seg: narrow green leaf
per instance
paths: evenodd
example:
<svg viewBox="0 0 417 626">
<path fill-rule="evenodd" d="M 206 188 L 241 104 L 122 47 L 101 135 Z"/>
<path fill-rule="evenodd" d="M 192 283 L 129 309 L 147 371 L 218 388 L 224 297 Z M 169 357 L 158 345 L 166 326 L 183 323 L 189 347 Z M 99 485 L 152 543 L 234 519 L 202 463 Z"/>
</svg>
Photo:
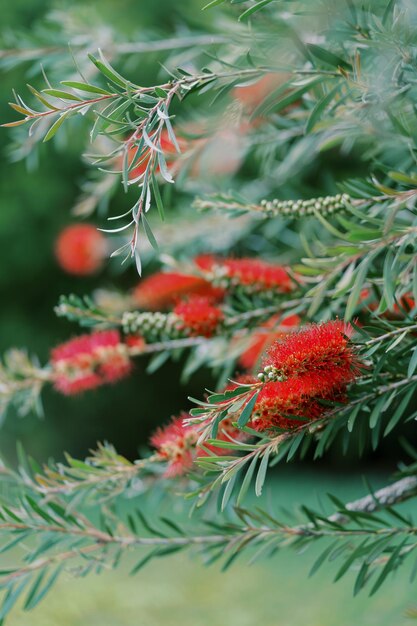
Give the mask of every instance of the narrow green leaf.
<svg viewBox="0 0 417 626">
<path fill-rule="evenodd" d="M 336 582 L 342 578 L 350 568 L 353 564 L 356 559 L 357 559 L 368 542 L 370 538 L 367 538 L 359 544 L 355 550 L 353 550 L 349 557 L 345 561 L 341 567 L 338 571 L 333 581 Z"/>
<path fill-rule="evenodd" d="M 336 540 L 329 545 L 319 556 L 315 561 L 312 566 L 308 575 L 310 577 L 312 577 L 318 570 L 332 551 L 334 547 L 338 544 L 338 540 Z"/>
<path fill-rule="evenodd" d="M 272 2 L 277 0 L 261 0 L 261 1 L 249 8 L 240 15 L 238 19 L 241 21 L 246 19 L 256 12 L 260 10 Z"/>
<path fill-rule="evenodd" d="M 412 351 L 412 355 L 410 359 L 407 372 L 407 376 L 408 378 L 412 377 L 417 367 L 417 347 L 414 347 Z"/>
<path fill-rule="evenodd" d="M 223 496 L 221 504 L 221 511 L 224 511 L 229 501 L 233 491 L 239 471 L 236 471 L 233 475 L 227 482 L 225 487 Z"/>
<path fill-rule="evenodd" d="M 369 568 L 369 564 L 365 561 L 366 562 L 363 562 L 355 581 L 353 593 L 355 597 L 363 587 L 366 582 L 366 576 L 368 572 Z"/>
<path fill-rule="evenodd" d="M 255 485 L 255 494 L 259 497 L 262 493 L 263 486 L 265 479 L 268 466 L 269 457 L 271 452 L 271 448 L 267 447 L 262 457 L 262 458 L 257 475 Z"/>
<path fill-rule="evenodd" d="M 87 93 L 92 93 L 102 95 L 113 95 L 109 91 L 93 85 L 76 81 L 61 81 L 61 84 Z"/>
<path fill-rule="evenodd" d="M 310 115 L 306 125 L 305 132 L 307 134 L 311 132 L 318 121 L 329 104 L 330 104 L 340 88 L 340 84 L 338 84 L 326 94 L 317 102 L 312 111 Z"/>
<path fill-rule="evenodd" d="M 254 473 L 258 460 L 260 451 L 255 454 L 250 464 L 243 481 L 236 502 L 239 507 L 244 499 L 249 487 L 253 477 Z"/>
<path fill-rule="evenodd" d="M 219 5 L 224 4 L 226 0 L 213 0 L 210 2 L 202 8 L 203 11 Z"/>
<path fill-rule="evenodd" d="M 49 129 L 45 136 L 42 142 L 46 142 L 50 140 L 56 133 L 64 122 L 67 117 L 72 113 L 71 111 L 67 111 L 59 116 L 58 118 L 52 125 Z"/>
<path fill-rule="evenodd" d="M 350 320 L 353 315 L 360 297 L 360 294 L 362 290 L 364 281 L 365 281 L 367 275 L 368 269 L 372 260 L 372 256 L 368 256 L 359 264 L 355 277 L 355 283 L 354 287 L 351 292 L 348 299 L 345 312 L 345 319 L 346 321 Z"/>
<path fill-rule="evenodd" d="M 304 434 L 305 433 L 301 432 L 295 437 L 287 456 L 287 461 L 289 461 L 293 458 L 302 442 L 304 438 Z"/>
<path fill-rule="evenodd" d="M 142 213 L 141 217 L 144 230 L 149 241 L 151 245 L 154 249 L 158 251 L 159 247 L 156 239 L 152 231 L 148 221 L 143 213 Z"/>
<path fill-rule="evenodd" d="M 395 427 L 402 417 L 409 402 L 415 391 L 415 387 L 411 387 L 406 394 L 405 394 L 397 408 L 391 417 L 385 429 L 384 433 L 384 437 L 388 435 Z"/>
<path fill-rule="evenodd" d="M 62 90 L 54 89 L 44 89 L 43 92 L 44 93 L 51 96 L 61 99 L 69 100 L 73 101 L 82 102 L 82 99 L 78 96 L 69 92 L 66 92 Z"/>
<path fill-rule="evenodd" d="M 111 81 L 120 87 L 126 89 L 127 85 L 127 81 L 116 72 L 110 65 L 106 63 L 106 64 L 99 60 L 95 58 L 92 54 L 88 54 L 88 57 L 93 64 L 97 67 L 97 69 Z"/>
<path fill-rule="evenodd" d="M 156 180 L 155 176 L 152 172 L 151 179 L 151 185 L 153 193 L 153 196 L 155 200 L 160 218 L 163 222 L 165 220 L 165 216 L 164 207 L 158 184 Z"/>
<path fill-rule="evenodd" d="M 249 400 L 246 404 L 239 417 L 237 423 L 239 428 L 243 428 L 249 421 L 251 417 L 257 398 L 259 394 L 258 390 Z"/>
<path fill-rule="evenodd" d="M 24 576 L 20 583 L 9 587 L 8 591 L 4 599 L 0 609 L 0 620 L 3 620 L 13 607 L 16 602 L 19 598 L 24 588 L 28 583 L 30 579 L 28 576 Z"/>
<path fill-rule="evenodd" d="M 340 57 L 325 49 L 315 44 L 307 43 L 306 45 L 310 53 L 320 60 L 336 68 L 341 67 L 347 69 L 351 69 L 351 64 L 346 61 Z"/>
<path fill-rule="evenodd" d="M 397 567 L 400 554 L 402 549 L 408 541 L 408 537 L 406 537 L 395 549 L 388 560 L 371 590 L 370 596 L 374 595 L 379 588 L 385 580 L 389 574 L 391 572 Z"/>
</svg>

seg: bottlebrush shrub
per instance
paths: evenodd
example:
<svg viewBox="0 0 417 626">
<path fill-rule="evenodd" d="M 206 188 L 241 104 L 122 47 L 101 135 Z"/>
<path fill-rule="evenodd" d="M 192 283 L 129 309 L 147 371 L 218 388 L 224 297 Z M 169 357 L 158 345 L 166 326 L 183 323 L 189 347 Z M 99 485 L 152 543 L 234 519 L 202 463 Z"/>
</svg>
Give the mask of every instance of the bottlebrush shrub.
<svg viewBox="0 0 417 626">
<path fill-rule="evenodd" d="M 140 552 L 134 573 L 150 560 L 194 545 L 208 563 L 224 558 L 226 567 L 251 550 L 254 558 L 279 555 L 290 544 L 306 555 L 308 545 L 323 539 L 324 546 L 311 570 L 340 561 L 336 579 L 355 571 L 355 594 L 367 585 L 373 593 L 416 554 L 416 520 L 396 508 L 400 502 L 417 497 L 416 442 L 412 426 L 416 419 L 417 369 L 417 241 L 416 112 L 415 63 L 417 57 L 416 10 L 413 2 L 323 2 L 319 0 L 240 2 L 218 1 L 207 4 L 211 12 L 229 9 L 204 32 L 196 32 L 185 9 L 177 39 L 151 41 L 148 34 L 125 43 L 120 33 L 95 28 L 96 17 L 84 20 L 90 27 L 72 43 L 84 75 L 76 80 L 61 51 L 69 38 L 57 28 L 31 33 L 5 52 L 9 65 L 27 64 L 29 57 L 53 65 L 58 87 L 31 88 L 30 100 L 17 94 L 9 127 L 28 125 L 31 139 L 14 153 L 23 154 L 41 138 L 49 141 L 78 115 L 77 144 L 94 143 L 89 152 L 94 175 L 83 184 L 84 197 L 77 207 L 109 206 L 109 218 L 123 244 L 114 254 L 129 254 L 140 271 L 143 237 L 188 268 L 143 280 L 123 308 L 99 306 L 95 298 L 68 296 L 57 306 L 56 313 L 93 330 L 56 348 L 45 368 L 23 351 L 11 350 L 0 364 L 0 411 L 11 406 L 22 414 L 37 406 L 42 386 L 49 382 L 68 395 L 123 378 L 130 370 L 133 356 L 152 355 L 149 371 L 157 369 L 171 354 L 182 368 L 180 380 L 206 366 L 216 375 L 219 391 L 202 391 L 190 409 L 151 437 L 154 450 L 133 461 L 123 457 L 110 445 L 101 446 L 84 461 L 70 458 L 41 469 L 23 459 L 19 473 L 2 465 L 0 552 L 25 544 L 25 554 L 15 567 L 0 570 L 0 586 L 5 592 L 0 622 L 18 599 L 26 609 L 36 605 L 65 569 L 81 574 L 116 566 L 126 553 Z M 352 503 L 331 496 L 332 514 L 303 505 L 296 526 L 288 515 L 267 511 L 246 496 L 250 487 L 260 497 L 271 464 L 326 455 L 334 445 L 335 454 L 369 455 L 386 439 L 386 450 L 398 450 L 395 436 L 406 433 L 405 448 L 414 460 L 407 466 L 403 459 L 395 482 Z M 75 254 L 66 243 L 57 246 L 70 271 L 85 273 L 99 268 L 103 252 L 95 236 Z M 130 209 L 115 216 L 111 199 L 120 180 L 132 198 Z M 195 511 L 186 524 L 176 517 L 181 490 Z M 247 366 L 255 374 L 227 383 L 245 346 L 250 346 L 236 367 Z M 152 523 L 145 520 L 141 496 L 152 489 Z M 157 503 L 166 498 L 169 517 L 158 519 Z M 169 202 L 168 228 L 157 226 Z M 163 379 L 156 387 L 155 404 L 165 388 Z M 152 67 L 158 67 L 158 80 L 148 81 Z M 154 261 L 156 252 L 146 251 L 143 262 Z M 112 62 L 95 49 L 110 50 Z M 75 133 L 60 135 L 70 145 Z M 223 233 L 221 219 L 233 218 Z M 128 508 L 114 499 L 129 498 Z M 164 471 L 171 481 L 158 481 Z M 164 19 L 154 31 L 163 32 Z M 174 68 L 179 58 L 186 66 Z"/>
<path fill-rule="evenodd" d="M 120 334 L 115 330 L 95 332 L 90 335 L 82 335 L 54 348 L 51 353 L 51 362 L 55 389 L 66 395 L 71 395 L 109 383 L 113 383 L 128 375 L 131 370 L 131 364 L 126 347 L 121 341 Z"/>
<path fill-rule="evenodd" d="M 59 264 L 62 269 L 70 274 L 79 275 L 88 275 L 97 272 L 103 265 L 107 251 L 107 244 L 104 235 L 98 231 L 96 227 L 90 224 L 74 224 L 63 229 L 56 239 L 55 246 L 55 254 Z"/>
</svg>

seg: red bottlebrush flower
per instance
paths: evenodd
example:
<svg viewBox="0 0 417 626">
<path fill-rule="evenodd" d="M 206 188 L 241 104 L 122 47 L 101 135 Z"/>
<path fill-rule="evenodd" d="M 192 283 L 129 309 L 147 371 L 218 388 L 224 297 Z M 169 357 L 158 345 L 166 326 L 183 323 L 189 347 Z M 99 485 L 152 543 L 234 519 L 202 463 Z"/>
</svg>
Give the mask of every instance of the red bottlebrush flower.
<svg viewBox="0 0 417 626">
<path fill-rule="evenodd" d="M 281 293 L 287 293 L 294 289 L 294 284 L 285 268 L 281 266 L 265 262 L 261 260 L 249 258 L 233 259 L 217 259 L 208 255 L 195 258 L 195 261 L 203 271 L 211 272 L 233 285 L 241 285 L 257 291 L 260 290 L 275 290 Z"/>
<path fill-rule="evenodd" d="M 239 359 L 240 366 L 248 370 L 254 369 L 259 363 L 262 356 L 275 340 L 285 337 L 288 332 L 290 332 L 299 326 L 301 320 L 298 315 L 292 315 L 280 320 L 278 314 L 269 319 L 266 323 L 261 326 L 265 329 L 276 329 L 269 332 L 257 332 L 253 334 L 252 341 L 249 347 L 241 355 Z"/>
<path fill-rule="evenodd" d="M 186 331 L 189 336 L 195 336 L 212 337 L 216 332 L 224 318 L 223 312 L 217 307 L 211 304 L 210 300 L 204 297 L 194 296 L 187 301 L 182 302 L 175 307 L 173 311 L 180 319 L 182 323 L 180 329 Z"/>
<path fill-rule="evenodd" d="M 72 395 L 88 389 L 92 389 L 104 384 L 114 382 L 128 375 L 132 369 L 126 347 L 121 341 L 118 331 L 110 330 L 92 333 L 91 335 L 83 335 L 75 338 L 53 349 L 51 353 L 51 363 L 53 368 L 55 389 L 66 395 Z"/>
<path fill-rule="evenodd" d="M 169 478 L 184 475 L 191 469 L 196 458 L 207 456 L 210 451 L 220 456 L 229 454 L 230 450 L 210 444 L 204 444 L 204 447 L 197 446 L 199 435 L 198 427 L 194 425 L 185 425 L 184 420 L 192 416 L 184 412 L 181 416 L 173 418 L 170 424 L 157 430 L 152 436 L 150 441 L 152 446 L 155 447 L 160 458 L 168 464 L 164 476 Z M 231 420 L 228 419 L 221 422 L 217 436 L 220 441 L 243 441 L 247 438 L 246 434 L 233 427 Z"/>
<path fill-rule="evenodd" d="M 320 418 L 326 411 L 326 406 L 320 403 L 320 400 L 333 400 L 341 401 L 344 397 L 346 382 L 346 372 L 344 367 L 336 367 L 327 372 L 320 371 L 302 374 L 296 378 L 291 378 L 281 382 L 270 382 L 266 384 L 259 394 L 252 417 L 252 427 L 261 431 L 274 427 L 289 429 L 299 426 L 302 422 L 299 418 L 314 420 Z"/>
<path fill-rule="evenodd" d="M 264 362 L 265 370 L 258 376 L 266 382 L 257 399 L 253 417 L 254 428 L 262 430 L 275 426 L 282 428 L 292 428 L 300 424 L 297 417 L 313 420 L 322 416 L 327 411 L 325 406 L 319 400 L 344 401 L 347 384 L 351 382 L 359 372 L 359 362 L 348 340 L 353 331 L 352 327 L 338 320 L 323 323 L 310 325 L 298 332 L 292 333 L 272 345 Z"/>
<path fill-rule="evenodd" d="M 88 275 L 93 273 L 100 269 L 106 255 L 106 238 L 93 225 L 87 224 L 74 224 L 63 229 L 56 240 L 55 249 L 55 254 L 59 264 L 62 269 L 71 274 L 80 275 Z"/>
<path fill-rule="evenodd" d="M 265 367 L 271 366 L 279 371 L 285 377 L 293 377 L 304 373 L 318 370 L 325 371 L 326 375 L 330 375 L 333 368 L 341 367 L 345 369 L 345 382 L 351 382 L 358 370 L 358 362 L 349 341 L 354 329 L 350 325 L 338 320 L 317 324 L 312 324 L 294 333 L 287 335 L 283 340 L 277 341 L 271 346 L 263 363 Z"/>
<path fill-rule="evenodd" d="M 223 291 L 214 287 L 202 277 L 172 272 L 168 273 L 158 272 L 142 280 L 134 290 L 132 296 L 134 303 L 141 308 L 151 310 L 159 310 L 167 308 L 175 304 L 186 295 L 198 295 L 203 296 L 214 301 L 219 299 L 223 296 Z"/>
<path fill-rule="evenodd" d="M 264 289 L 276 289 L 282 292 L 290 292 L 293 288 L 293 284 L 285 268 L 255 259 L 232 259 L 226 261 L 224 265 L 227 268 L 228 274 L 232 279 L 235 277 L 239 284 L 251 286 L 258 286 Z"/>
<path fill-rule="evenodd" d="M 184 425 L 183 420 L 189 415 L 186 414 L 173 418 L 170 424 L 157 430 L 151 437 L 151 444 L 156 448 L 157 452 L 161 459 L 167 462 L 167 469 L 164 475 L 168 477 L 183 475 L 192 467 L 195 455 L 195 449 L 198 438 L 198 432 L 194 426 L 188 426 Z"/>
</svg>

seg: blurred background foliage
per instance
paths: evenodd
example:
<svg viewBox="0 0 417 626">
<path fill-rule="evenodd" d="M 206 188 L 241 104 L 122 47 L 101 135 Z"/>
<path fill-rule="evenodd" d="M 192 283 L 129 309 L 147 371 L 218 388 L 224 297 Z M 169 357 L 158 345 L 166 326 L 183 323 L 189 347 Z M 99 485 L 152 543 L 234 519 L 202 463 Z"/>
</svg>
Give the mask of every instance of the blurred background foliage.
<svg viewBox="0 0 417 626">
<path fill-rule="evenodd" d="M 114 274 L 120 270 L 118 259 L 106 267 L 100 275 L 87 278 L 77 278 L 65 275 L 55 261 L 53 249 L 55 239 L 61 228 L 75 220 L 71 217 L 70 210 L 79 194 L 79 184 L 86 170 L 79 158 L 80 148 L 75 137 L 70 144 L 55 142 L 40 148 L 39 163 L 21 161 L 11 164 L 8 157 L 10 133 L 2 132 L 1 145 L 0 247 L 1 251 L 0 278 L 1 305 L 0 346 L 1 353 L 12 346 L 25 347 L 44 362 L 48 359 L 49 349 L 78 331 L 75 327 L 55 317 L 53 310 L 61 293 L 90 293 L 97 285 L 114 286 L 116 282 Z M 1 438 L 1 454 L 13 459 L 16 439 L 36 458 L 43 461 L 51 455 L 58 457 L 64 449 L 77 456 L 83 456 L 100 440 L 110 440 L 122 452 L 132 457 L 136 455 L 138 442 L 145 443 L 153 426 L 184 406 L 186 391 L 177 384 L 177 365 L 170 363 L 152 377 L 144 377 L 145 362 L 140 360 L 136 365 L 134 375 L 116 386 L 69 400 L 48 389 L 44 396 L 46 420 L 40 420 L 35 416 L 21 418 L 9 413 Z M 182 20 L 170 1 L 147 3 L 122 0 L 115 5 L 114 0 L 56 3 L 49 0 L 18 0 L 2 7 L 2 30 L 15 32 L 35 29 L 53 9 L 65 10 L 70 8 L 89 24 L 98 19 L 104 23 L 108 22 L 127 36 L 144 31 L 147 37 L 150 29 L 160 34 L 172 32 Z M 2 96 L 0 104 L 0 120 L 9 120 L 11 112 L 7 104 L 12 95 L 12 90 L 25 91 L 26 82 L 40 82 L 30 76 L 34 65 L 30 62 L 2 72 Z M 151 81 L 159 67 L 157 55 L 141 55 L 140 79 Z M 197 0 L 184 0 L 181 4 L 181 12 L 185 11 L 190 22 L 201 20 L 201 3 Z M 126 273 L 116 277 L 118 288 L 133 286 L 138 279 L 132 266 Z M 207 380 L 207 373 L 200 372 L 187 390 L 197 395 Z M 121 188 L 112 201 L 118 212 L 119 203 L 125 206 L 127 201 Z"/>
</svg>

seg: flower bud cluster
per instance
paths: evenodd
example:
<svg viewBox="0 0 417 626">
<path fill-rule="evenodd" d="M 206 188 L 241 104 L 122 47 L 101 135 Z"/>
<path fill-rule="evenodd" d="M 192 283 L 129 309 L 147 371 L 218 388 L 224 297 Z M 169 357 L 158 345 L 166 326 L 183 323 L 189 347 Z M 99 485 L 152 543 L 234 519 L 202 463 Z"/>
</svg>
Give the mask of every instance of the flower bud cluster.
<svg viewBox="0 0 417 626">
<path fill-rule="evenodd" d="M 287 379 L 278 368 L 271 365 L 267 365 L 257 376 L 258 380 L 263 383 L 268 382 L 281 382 Z"/>
<path fill-rule="evenodd" d="M 261 205 L 268 216 L 276 216 L 281 215 L 285 216 L 302 217 L 308 215 L 313 215 L 316 210 L 324 216 L 330 215 L 345 209 L 351 201 L 350 195 L 345 193 L 332 196 L 321 197 L 304 200 L 280 200 L 276 199 L 270 200 L 262 200 Z"/>
<path fill-rule="evenodd" d="M 139 334 L 144 338 L 146 342 L 150 343 L 186 337 L 187 333 L 184 331 L 181 318 L 174 313 L 146 312 L 142 312 L 128 311 L 123 314 L 122 321 L 122 326 L 124 334 L 128 335 L 133 334 Z"/>
</svg>

